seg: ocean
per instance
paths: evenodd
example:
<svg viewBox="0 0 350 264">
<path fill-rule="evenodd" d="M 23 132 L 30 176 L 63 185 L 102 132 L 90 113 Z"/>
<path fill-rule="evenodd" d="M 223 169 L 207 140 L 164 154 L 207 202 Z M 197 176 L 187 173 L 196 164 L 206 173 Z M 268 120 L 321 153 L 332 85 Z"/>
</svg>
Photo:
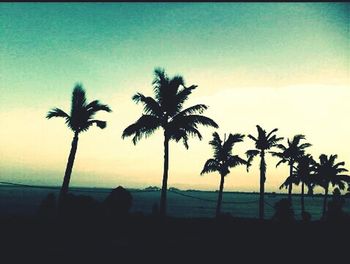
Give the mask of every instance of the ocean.
<svg viewBox="0 0 350 264">
<path fill-rule="evenodd" d="M 57 196 L 59 188 L 43 186 L 39 188 L 7 185 L 0 185 L 0 216 L 31 216 L 35 215 L 41 202 L 49 193 L 53 193 Z M 173 217 L 193 218 L 198 217 L 214 217 L 218 192 L 202 191 L 184 191 L 176 190 L 168 191 L 167 202 L 168 207 L 167 214 Z M 258 207 L 259 193 L 224 192 L 223 197 L 222 212 L 231 214 L 231 216 L 249 218 L 258 218 Z M 131 211 L 146 214 L 151 214 L 153 205 L 159 203 L 160 191 L 147 191 L 143 190 L 129 189 L 133 197 L 133 202 Z M 311 220 L 316 220 L 320 219 L 322 213 L 323 197 L 316 195 L 311 197 L 305 196 L 305 208 L 312 216 Z M 70 188 L 70 192 L 79 195 L 88 195 L 99 201 L 103 201 L 112 189 L 102 188 Z M 286 194 L 265 194 L 265 218 L 270 219 L 274 213 L 274 204 L 282 198 L 287 198 Z M 301 207 L 300 200 L 301 196 L 297 194 L 292 197 L 293 208 L 296 219 L 300 219 Z M 345 199 L 344 211 L 350 214 L 350 198 Z"/>
</svg>

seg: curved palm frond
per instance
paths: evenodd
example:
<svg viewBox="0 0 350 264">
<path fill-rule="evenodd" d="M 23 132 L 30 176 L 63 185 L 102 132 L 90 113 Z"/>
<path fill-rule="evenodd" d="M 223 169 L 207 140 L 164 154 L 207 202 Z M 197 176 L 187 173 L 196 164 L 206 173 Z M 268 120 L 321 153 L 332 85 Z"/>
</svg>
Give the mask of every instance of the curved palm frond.
<svg viewBox="0 0 350 264">
<path fill-rule="evenodd" d="M 95 100 L 86 105 L 86 110 L 89 115 L 89 117 L 92 117 L 96 112 L 101 111 L 112 112 L 112 111 L 108 105 L 100 103 L 99 100 Z"/>
<path fill-rule="evenodd" d="M 193 85 L 189 87 L 185 87 L 184 84 L 182 84 L 183 88 L 177 93 L 174 99 L 176 106 L 175 112 L 178 113 L 182 108 L 184 103 L 188 98 L 192 91 L 198 87 L 197 85 Z"/>
<path fill-rule="evenodd" d="M 260 154 L 260 151 L 258 150 L 252 149 L 254 150 L 250 150 L 246 151 L 246 155 L 248 159 L 247 162 L 247 171 L 249 171 L 250 166 L 251 168 L 252 162 L 254 158 L 255 157 Z"/>
<path fill-rule="evenodd" d="M 48 112 L 46 116 L 47 119 L 50 119 L 54 117 L 62 117 L 66 119 L 66 122 L 69 122 L 70 117 L 67 113 L 62 110 L 58 108 L 54 108 Z"/>
<path fill-rule="evenodd" d="M 135 145 L 143 136 L 147 137 L 155 132 L 155 130 L 161 126 L 161 124 L 160 119 L 152 115 L 142 115 L 135 123 L 129 126 L 123 131 L 122 138 L 123 138 L 134 135 L 133 139 L 132 140 Z"/>
<path fill-rule="evenodd" d="M 223 149 L 227 152 L 230 153 L 234 144 L 240 142 L 242 142 L 245 136 L 245 135 L 237 133 L 233 135 L 230 133 L 227 140 L 225 141 L 223 145 Z"/>
<path fill-rule="evenodd" d="M 203 175 L 203 174 L 217 171 L 220 171 L 220 164 L 214 159 L 208 159 L 205 164 L 203 168 L 203 169 L 200 174 Z"/>
<path fill-rule="evenodd" d="M 198 104 L 196 105 L 195 105 L 185 109 L 178 113 L 178 115 L 184 116 L 194 114 L 202 114 L 205 110 L 209 109 L 207 108 L 209 107 L 203 104 Z"/>
<path fill-rule="evenodd" d="M 234 167 L 240 165 L 247 165 L 248 163 L 248 162 L 237 155 L 232 155 L 234 156 L 230 156 L 227 162 L 227 165 L 230 167 Z"/>
<path fill-rule="evenodd" d="M 250 134 L 246 137 L 248 137 L 254 141 L 255 141 L 255 142 L 259 140 Z"/>
<path fill-rule="evenodd" d="M 147 97 L 140 93 L 136 93 L 132 98 L 132 100 L 136 103 L 142 102 L 144 106 L 144 113 L 147 114 L 153 115 L 157 117 L 162 117 L 163 113 L 160 106 L 157 101 L 153 98 L 151 97 Z"/>
<path fill-rule="evenodd" d="M 270 133 L 268 133 L 266 137 L 267 139 L 271 137 L 270 136 L 274 133 L 278 131 L 278 128 L 273 129 Z"/>
</svg>

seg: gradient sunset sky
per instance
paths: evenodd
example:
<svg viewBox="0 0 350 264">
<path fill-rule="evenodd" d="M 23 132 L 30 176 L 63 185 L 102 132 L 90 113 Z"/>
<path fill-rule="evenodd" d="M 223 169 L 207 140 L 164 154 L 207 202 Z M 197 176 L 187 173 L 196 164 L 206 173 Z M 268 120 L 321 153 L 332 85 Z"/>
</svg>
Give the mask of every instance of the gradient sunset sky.
<svg viewBox="0 0 350 264">
<path fill-rule="evenodd" d="M 162 66 L 170 76 L 177 74 L 184 76 L 187 85 L 199 85 L 184 107 L 203 102 L 210 107 L 204 114 L 219 123 L 218 133 L 223 137 L 224 133 L 256 134 L 257 123 L 269 131 L 277 127 L 279 136 L 290 137 L 302 133 L 313 146 L 307 151 L 317 158 L 321 154 L 338 154 L 339 161 L 345 161 L 348 169 L 350 164 L 350 85 L 349 4 L 345 3 L 88 3 L 0 3 L 0 10 L 0 175 L 2 181 L 56 186 L 61 185 L 73 134 L 66 126 L 63 119 L 45 120 L 46 112 L 55 106 L 70 111 L 71 92 L 76 83 L 82 83 L 87 92 L 88 101 L 98 99 L 110 106 L 114 112 L 97 114 L 99 118 L 108 122 L 105 130 L 93 127 L 87 132 L 81 134 L 70 186 L 109 187 L 145 187 L 151 185 L 161 186 L 163 159 L 162 134 L 160 130 L 150 137 L 134 146 L 129 138 L 121 140 L 122 131 L 142 114 L 142 106 L 132 102 L 131 97 L 137 92 L 152 96 L 153 69 Z M 200 127 L 204 140 L 190 139 L 188 151 L 182 144 L 170 143 L 169 186 L 187 189 L 217 190 L 219 182 L 218 174 L 199 175 L 205 161 L 212 156 L 212 150 L 208 143 L 215 129 Z M 225 190 L 238 191 L 259 191 L 259 163 L 257 158 L 248 174 L 243 166 L 232 169 L 225 182 Z M 287 164 L 276 168 L 277 159 L 268 157 L 266 191 L 276 191 L 288 174 Z M 246 137 L 244 142 L 236 145 L 235 153 L 243 156 L 246 150 L 253 148 L 253 142 Z"/>
</svg>

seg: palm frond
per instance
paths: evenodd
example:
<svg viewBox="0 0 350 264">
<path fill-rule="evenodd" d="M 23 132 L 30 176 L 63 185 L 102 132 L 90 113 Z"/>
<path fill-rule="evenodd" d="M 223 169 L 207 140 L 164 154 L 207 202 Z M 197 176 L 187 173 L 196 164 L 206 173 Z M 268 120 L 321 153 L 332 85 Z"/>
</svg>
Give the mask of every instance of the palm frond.
<svg viewBox="0 0 350 264">
<path fill-rule="evenodd" d="M 253 149 L 255 150 L 248 150 L 246 153 L 247 159 L 248 157 L 247 164 L 247 171 L 249 171 L 249 168 L 252 164 L 252 160 L 253 162 L 254 157 L 260 154 L 260 151 L 258 150 Z"/>
<path fill-rule="evenodd" d="M 47 119 L 50 119 L 54 117 L 62 117 L 66 119 L 67 120 L 69 120 L 70 116 L 65 112 L 62 110 L 58 108 L 54 108 L 48 112 L 46 116 Z"/>
<path fill-rule="evenodd" d="M 312 144 L 308 143 L 304 143 L 299 146 L 300 149 L 304 149 L 312 146 Z"/>
<path fill-rule="evenodd" d="M 247 161 L 241 158 L 237 155 L 232 155 L 234 156 L 230 156 L 227 162 L 227 165 L 230 167 L 234 167 L 240 165 L 247 165 L 248 163 Z"/>
<path fill-rule="evenodd" d="M 101 111 L 112 112 L 112 111 L 108 105 L 100 103 L 100 101 L 99 100 L 95 100 L 87 104 L 85 108 L 89 115 L 89 116 L 93 116 L 96 112 Z"/>
<path fill-rule="evenodd" d="M 132 98 L 132 100 L 136 103 L 142 102 L 144 106 L 144 113 L 146 114 L 150 114 L 155 116 L 160 117 L 163 115 L 161 108 L 157 101 L 153 98 L 151 97 L 147 97 L 140 93 L 136 93 Z"/>
<path fill-rule="evenodd" d="M 267 139 L 271 137 L 270 136 L 274 133 L 278 131 L 278 128 L 273 129 L 270 133 L 268 133 L 266 137 Z"/>
<path fill-rule="evenodd" d="M 176 112 L 179 112 L 182 108 L 184 103 L 188 98 L 188 97 L 192 92 L 192 91 L 198 87 L 197 85 L 193 85 L 189 87 L 182 86 L 184 87 L 177 93 L 174 101 L 176 104 Z"/>
<path fill-rule="evenodd" d="M 176 115 L 182 115 L 182 116 L 194 114 L 202 114 L 207 108 L 208 110 L 208 106 L 207 106 L 203 104 L 199 104 L 192 106 L 183 110 Z"/>
<path fill-rule="evenodd" d="M 223 148 L 224 153 L 231 154 L 232 150 L 233 147 L 235 143 L 242 142 L 244 137 L 245 137 L 244 135 L 237 133 L 233 135 L 230 133 L 227 140 L 223 143 L 222 150 Z"/>
<path fill-rule="evenodd" d="M 217 171 L 220 171 L 220 164 L 214 159 L 208 159 L 205 164 L 200 174 L 203 175 L 203 174 Z"/>
<path fill-rule="evenodd" d="M 122 138 L 123 138 L 134 135 L 133 139 L 132 140 L 135 145 L 143 136 L 147 137 L 155 132 L 155 130 L 161 126 L 160 120 L 154 116 L 152 115 L 142 115 L 135 123 L 129 126 L 123 131 Z"/>
<path fill-rule="evenodd" d="M 256 141 L 254 142 L 258 141 L 255 137 L 250 134 L 246 137 L 248 137 L 254 141 Z"/>
</svg>

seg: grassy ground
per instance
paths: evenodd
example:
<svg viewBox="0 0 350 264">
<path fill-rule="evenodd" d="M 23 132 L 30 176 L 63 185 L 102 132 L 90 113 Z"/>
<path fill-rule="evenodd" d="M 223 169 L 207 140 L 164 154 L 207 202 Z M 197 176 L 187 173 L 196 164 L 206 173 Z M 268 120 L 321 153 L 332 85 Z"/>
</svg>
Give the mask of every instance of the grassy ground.
<svg viewBox="0 0 350 264">
<path fill-rule="evenodd" d="M 350 222 L 336 223 L 314 222 L 308 223 L 298 222 L 283 224 L 270 221 L 261 221 L 252 219 L 234 218 L 224 218 L 219 220 L 204 218 L 170 218 L 162 220 L 148 216 L 133 215 L 122 221 L 107 219 L 103 220 L 57 220 L 45 221 L 34 218 L 1 218 L 1 259 L 6 262 L 29 263 L 41 261 L 48 263 L 98 263 L 151 263 L 155 262 L 170 263 L 186 263 L 190 261 L 196 263 L 206 262 L 217 263 L 227 262 L 234 263 L 245 263 L 257 260 L 262 263 L 284 263 L 286 260 L 303 263 L 320 261 L 324 262 L 328 261 L 333 263 L 348 258 L 348 249 L 350 234 Z"/>
</svg>

